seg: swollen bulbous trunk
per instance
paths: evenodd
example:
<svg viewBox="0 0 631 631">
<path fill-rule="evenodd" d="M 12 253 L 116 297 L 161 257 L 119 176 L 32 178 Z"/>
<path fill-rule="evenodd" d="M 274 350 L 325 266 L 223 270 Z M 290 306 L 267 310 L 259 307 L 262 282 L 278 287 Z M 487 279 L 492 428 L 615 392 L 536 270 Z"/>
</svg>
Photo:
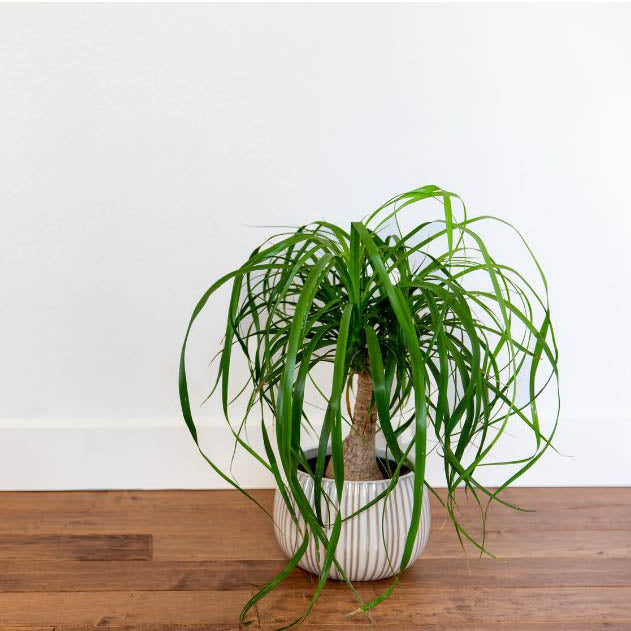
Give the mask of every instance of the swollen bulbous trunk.
<svg viewBox="0 0 631 631">
<path fill-rule="evenodd" d="M 375 439 L 377 422 L 376 409 L 371 407 L 372 391 L 372 382 L 369 372 L 358 373 L 358 381 L 356 399 L 350 432 L 343 442 L 344 470 L 344 480 L 365 481 L 383 479 L 383 474 L 377 463 L 375 449 Z M 333 462 L 330 458 L 325 473 L 325 477 L 334 478 Z"/>
</svg>

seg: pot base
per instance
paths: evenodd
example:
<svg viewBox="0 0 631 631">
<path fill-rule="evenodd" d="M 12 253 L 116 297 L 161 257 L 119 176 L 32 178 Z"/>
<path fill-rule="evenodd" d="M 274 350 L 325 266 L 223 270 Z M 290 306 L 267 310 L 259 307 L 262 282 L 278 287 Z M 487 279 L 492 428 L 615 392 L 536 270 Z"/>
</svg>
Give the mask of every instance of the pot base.
<svg viewBox="0 0 631 631">
<path fill-rule="evenodd" d="M 388 496 L 349 520 L 343 522 L 336 551 L 336 558 L 347 578 L 352 581 L 380 580 L 391 576 L 399 571 L 412 512 L 414 473 L 410 472 L 399 477 L 397 484 Z M 301 516 L 296 525 L 278 489 L 275 494 L 274 510 L 275 532 L 278 543 L 288 557 L 292 556 L 304 539 L 304 521 Z M 389 486 L 390 480 L 345 482 L 340 507 L 342 518 L 348 517 L 375 498 Z M 424 488 L 420 525 L 410 559 L 406 568 L 418 559 L 427 542 L 430 524 L 430 511 L 428 491 Z M 336 514 L 336 488 L 333 480 L 323 479 L 321 504 L 323 521 L 331 526 L 325 526 L 325 532 L 329 537 Z M 325 552 L 321 544 L 316 544 L 311 535 L 307 551 L 297 565 L 303 569 L 317 575 L 320 571 Z M 313 507 L 313 478 L 302 471 L 298 471 L 298 478 L 307 498 Z M 334 564 L 329 571 L 329 577 L 338 580 L 342 578 Z M 385 458 L 384 450 L 378 450 L 378 457 Z M 307 459 L 314 454 L 307 453 Z"/>
</svg>

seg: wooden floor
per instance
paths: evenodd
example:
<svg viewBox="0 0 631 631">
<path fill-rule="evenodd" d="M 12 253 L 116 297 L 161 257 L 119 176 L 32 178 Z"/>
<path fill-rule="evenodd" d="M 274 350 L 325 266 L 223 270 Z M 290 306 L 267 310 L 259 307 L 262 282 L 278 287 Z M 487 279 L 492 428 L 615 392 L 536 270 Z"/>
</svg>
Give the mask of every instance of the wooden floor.
<svg viewBox="0 0 631 631">
<path fill-rule="evenodd" d="M 193 631 L 238 629 L 237 618 L 243 603 L 284 565 L 282 555 L 274 539 L 272 523 L 260 510 L 234 491 L 25 492 L 0 494 L 0 630 L 74 631 L 96 627 L 115 630 Z M 504 497 L 538 512 L 520 513 L 498 508 L 489 513 L 488 546 L 499 559 L 478 561 L 471 550 L 466 558 L 436 502 L 432 500 L 433 520 L 429 542 L 423 557 L 402 576 L 400 588 L 374 612 L 375 628 L 388 630 L 495 631 L 556 631 L 631 630 L 631 488 L 547 489 L 509 489 Z M 273 629 L 294 619 L 306 607 L 314 587 L 313 577 L 299 570 L 258 605 L 251 628 Z M 356 606 L 346 586 L 331 581 L 303 628 L 325 630 L 371 627 L 365 616 L 344 617 Z M 359 585 L 362 598 L 375 597 L 389 582 Z M 267 507 L 272 503 L 272 491 L 254 491 L 254 495 Z M 474 506 L 462 501 L 462 518 L 474 521 Z"/>
</svg>

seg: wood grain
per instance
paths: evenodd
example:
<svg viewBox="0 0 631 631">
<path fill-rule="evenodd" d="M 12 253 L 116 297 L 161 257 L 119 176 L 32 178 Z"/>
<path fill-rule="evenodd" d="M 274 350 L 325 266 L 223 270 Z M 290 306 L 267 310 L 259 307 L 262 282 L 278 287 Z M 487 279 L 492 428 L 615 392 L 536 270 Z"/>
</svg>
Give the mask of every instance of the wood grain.
<svg viewBox="0 0 631 631">
<path fill-rule="evenodd" d="M 428 623 L 464 624 L 485 621 L 496 624 L 512 620 L 533 623 L 586 623 L 594 621 L 631 622 L 631 587 L 609 588 L 548 588 L 464 589 L 410 588 L 393 592 L 386 607 L 375 610 L 374 617 L 377 622 L 397 621 L 401 625 Z M 104 626 L 119 624 L 234 624 L 242 605 L 253 593 L 248 590 L 222 592 L 210 591 L 111 592 L 17 593 L 0 594 L 0 625 L 42 625 L 53 622 L 53 626 L 66 624 Z M 296 591 L 273 591 L 258 609 L 258 614 L 268 627 L 273 628 L 299 616 L 309 601 L 311 590 Z M 344 617 L 357 606 L 348 593 L 333 589 L 334 598 L 327 598 L 329 589 L 313 610 L 313 622 L 340 625 L 344 622 L 350 626 L 366 622 L 359 617 L 354 620 Z M 375 587 L 364 587 L 359 591 L 366 600 L 379 594 Z"/>
<path fill-rule="evenodd" d="M 0 575 L 0 592 L 75 591 L 200 591 L 215 590 L 230 591 L 256 587 L 266 582 L 284 567 L 284 561 L 250 560 L 224 561 L 161 561 L 128 563 L 116 561 L 58 561 L 52 564 L 47 561 L 9 561 L 3 563 Z M 545 558 L 520 558 L 501 560 L 432 559 L 423 557 L 399 579 L 403 587 L 493 587 L 560 587 L 564 586 L 585 587 L 618 587 L 631 585 L 631 564 L 627 559 L 559 558 L 552 564 Z M 289 590 L 313 588 L 315 578 L 308 573 L 297 570 L 291 579 L 280 584 L 278 589 Z M 385 580 L 375 584 L 385 589 L 390 583 Z M 343 590 L 347 587 L 340 583 L 330 583 Z"/>
<path fill-rule="evenodd" d="M 487 533 L 486 546 L 491 553 L 500 558 L 546 557 L 553 556 L 558 558 L 591 557 L 624 558 L 631 560 L 631 535 L 625 530 L 609 531 L 590 530 L 586 531 L 571 531 L 530 529 L 522 531 L 488 529 Z M 252 559 L 284 559 L 283 553 L 275 544 L 271 523 L 259 530 L 259 536 L 247 535 L 240 541 L 237 528 L 230 531 L 222 540 L 209 533 L 182 533 L 177 537 L 161 533 L 154 535 L 154 558 L 158 560 L 173 560 L 177 559 L 196 560 L 231 559 L 240 558 L 246 549 Z M 437 528 L 433 526 L 427 546 L 423 553 L 423 558 L 463 558 L 464 553 L 452 527 Z M 467 544 L 464 549 L 470 560 L 474 561 L 479 556 L 473 545 Z M 473 534 L 481 535 L 472 527 Z"/>
<path fill-rule="evenodd" d="M 0 533 L 114 533 L 120 532 L 140 534 L 151 533 L 207 532 L 209 528 L 225 526 L 226 531 L 247 519 L 254 529 L 269 523 L 269 518 L 240 494 L 232 491 L 81 491 L 64 493 L 63 502 L 52 492 L 17 492 L 0 494 Z M 514 530 L 544 529 L 549 530 L 625 530 L 631 523 L 631 507 L 628 488 L 609 488 L 605 493 L 599 488 L 565 489 L 536 488 L 528 489 L 506 489 L 501 497 L 533 512 L 520 512 L 495 504 L 490 508 L 488 516 L 490 527 Z M 479 522 L 479 507 L 459 493 L 458 505 L 463 519 L 474 524 Z M 440 528 L 445 521 L 445 513 L 435 498 L 429 495 L 435 526 Z M 273 490 L 253 490 L 252 495 L 265 506 L 271 507 Z"/>
<path fill-rule="evenodd" d="M 601 630 L 612 631 L 629 631 L 629 622 L 598 622 L 580 623 L 573 622 L 569 628 L 567 622 L 546 622 L 524 623 L 516 622 L 510 618 L 499 623 L 469 621 L 465 625 L 456 623 L 434 622 L 421 622 L 409 624 L 381 620 L 374 625 L 367 623 L 355 623 L 352 628 L 376 631 L 521 631 L 597 631 Z M 338 627 L 334 624 L 314 623 L 307 622 L 302 628 L 312 631 L 332 631 Z M 211 628 L 215 631 L 215 627 Z"/>
<path fill-rule="evenodd" d="M 47 535 L 0 535 L 0 559 L 29 559 L 62 560 L 69 559 L 90 561 L 107 560 L 124 560 L 128 561 L 143 560 L 148 560 L 152 558 L 152 535 L 124 534 L 97 535 L 93 534 L 83 535 L 51 534 Z"/>
<path fill-rule="evenodd" d="M 245 601 L 285 565 L 267 515 L 233 491 L 108 491 L 55 493 L 0 493 L 0 631 L 86 631 L 98 626 L 113 631 L 226 631 L 238 628 L 237 617 Z M 421 560 L 403 575 L 393 595 L 373 612 L 376 628 L 363 616 L 345 617 L 356 605 L 346 585 L 330 581 L 304 627 L 310 631 L 360 628 L 389 630 L 466 631 L 567 631 L 631 631 L 631 489 L 507 489 L 504 498 L 537 511 L 525 514 L 493 505 L 488 516 L 487 547 L 501 558 L 478 560 L 474 550 L 462 551 L 436 500 L 432 499 L 433 520 L 428 547 Z M 314 577 L 298 569 L 252 612 L 253 628 L 275 629 L 301 614 L 314 591 Z M 461 516 L 476 532 L 477 508 L 463 497 L 459 498 Z M 363 599 L 374 598 L 391 583 L 386 581 L 356 585 Z M 252 492 L 265 507 L 271 508 L 272 491 L 260 490 Z"/>
<path fill-rule="evenodd" d="M 428 623 L 409 625 L 402 625 L 398 623 L 380 622 L 377 626 L 367 623 L 353 623 L 352 629 L 361 629 L 383 631 L 504 631 L 508 628 L 512 631 L 630 631 L 628 622 L 615 623 L 607 622 L 573 623 L 569 630 L 566 622 L 535 623 L 529 624 L 511 622 L 509 627 L 504 623 L 499 624 L 485 623 L 468 623 L 465 628 L 461 625 Z M 155 624 L 146 625 L 142 624 L 110 624 L 104 627 L 107 631 L 238 631 L 238 626 L 234 624 L 193 624 L 189 625 Z M 78 631 L 87 631 L 94 627 L 82 625 L 59 625 L 55 627 L 18 627 L 0 627 L 0 631 Z M 300 629 L 311 631 L 333 631 L 339 628 L 352 628 L 333 624 L 321 624 L 307 621 Z"/>
</svg>

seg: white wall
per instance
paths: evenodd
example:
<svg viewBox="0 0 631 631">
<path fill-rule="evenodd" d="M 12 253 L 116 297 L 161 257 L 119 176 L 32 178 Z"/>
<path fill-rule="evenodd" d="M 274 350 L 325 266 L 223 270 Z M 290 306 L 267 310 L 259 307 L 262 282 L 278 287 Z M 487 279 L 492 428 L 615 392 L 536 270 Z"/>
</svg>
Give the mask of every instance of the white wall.
<svg viewBox="0 0 631 631">
<path fill-rule="evenodd" d="M 397 192 L 430 182 L 461 193 L 472 213 L 492 212 L 517 223 L 534 246 L 548 275 L 561 356 L 563 409 L 557 447 L 573 459 L 550 454 L 523 481 L 530 484 L 630 484 L 626 447 L 631 441 L 629 312 L 631 305 L 629 280 L 631 103 L 630 5 L 319 5 L 4 5 L 0 5 L 0 487 L 5 488 L 220 486 L 220 480 L 201 463 L 181 422 L 176 387 L 178 348 L 194 301 L 210 282 L 236 265 L 268 232 L 247 224 L 294 224 L 320 218 L 349 223 Z M 206 364 L 221 331 L 224 295 L 193 337 L 192 385 L 199 401 L 209 374 Z M 211 454 L 227 463 L 227 436 L 216 406 L 199 411 Z M 234 467 L 248 486 L 269 484 L 269 480 L 240 457 Z"/>
</svg>

